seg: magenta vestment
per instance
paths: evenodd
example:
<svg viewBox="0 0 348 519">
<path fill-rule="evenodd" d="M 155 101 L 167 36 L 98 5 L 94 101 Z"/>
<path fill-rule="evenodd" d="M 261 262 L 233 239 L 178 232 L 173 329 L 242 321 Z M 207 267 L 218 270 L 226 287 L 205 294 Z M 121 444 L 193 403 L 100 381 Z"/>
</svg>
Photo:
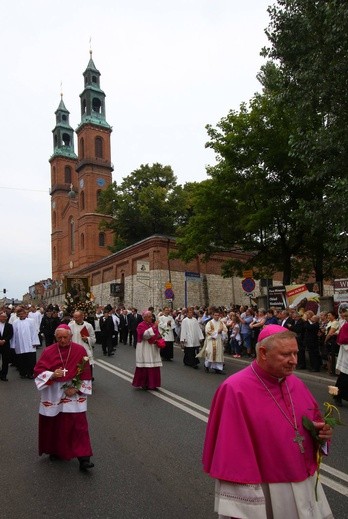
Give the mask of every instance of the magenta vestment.
<svg viewBox="0 0 348 519">
<path fill-rule="evenodd" d="M 144 389 L 155 389 L 161 386 L 161 379 L 160 366 L 162 366 L 161 358 L 156 344 L 155 343 L 161 336 L 156 325 L 142 321 L 137 327 L 136 365 L 134 376 L 132 383 L 133 387 L 140 387 Z M 145 334 L 151 330 L 152 336 Z"/>
<path fill-rule="evenodd" d="M 299 482 L 305 480 L 317 470 L 315 446 L 309 432 L 302 426 L 302 416 L 307 415 L 311 420 L 319 419 L 318 405 L 308 389 L 295 375 L 290 375 L 286 379 L 293 403 L 299 432 L 304 438 L 303 445 L 306 451 L 302 454 L 298 444 L 294 442 L 295 432 L 268 392 L 252 370 L 251 365 L 228 378 L 217 390 L 212 403 L 206 434 L 203 456 L 203 468 L 213 478 L 236 483 L 247 484 L 290 482 Z M 291 404 L 284 380 L 280 381 L 267 373 L 254 361 L 253 366 L 286 414 L 293 423 Z"/>
<path fill-rule="evenodd" d="M 45 416 L 39 413 L 39 454 L 41 455 L 45 453 L 57 456 L 62 459 L 68 460 L 77 457 L 88 457 L 93 455 L 90 440 L 86 412 L 60 412 L 55 416 Z M 82 363 L 83 359 L 86 355 L 84 347 L 76 343 L 71 343 L 71 349 L 69 354 L 69 346 L 64 348 L 57 343 L 45 348 L 42 353 L 34 369 L 35 377 L 47 371 L 52 372 L 56 369 L 62 367 L 62 359 L 64 366 L 68 371 L 66 376 L 58 379 L 48 379 L 47 386 L 54 384 L 61 386 L 65 383 L 69 382 L 76 374 L 77 370 L 77 365 Z M 83 371 L 80 376 L 81 380 L 91 380 L 91 370 L 88 361 Z"/>
</svg>

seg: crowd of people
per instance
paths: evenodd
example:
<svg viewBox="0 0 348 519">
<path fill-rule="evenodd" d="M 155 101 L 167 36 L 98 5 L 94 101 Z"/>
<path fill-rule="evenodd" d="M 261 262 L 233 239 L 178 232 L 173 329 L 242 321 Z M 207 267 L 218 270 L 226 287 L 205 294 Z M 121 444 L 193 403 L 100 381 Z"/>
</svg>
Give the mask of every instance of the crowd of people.
<svg viewBox="0 0 348 519">
<path fill-rule="evenodd" d="M 234 358 L 255 358 L 255 349 L 261 329 L 270 324 L 278 324 L 295 333 L 299 349 L 297 369 L 315 372 L 326 371 L 332 375 L 336 374 L 338 356 L 340 351 L 344 353 L 337 340 L 339 332 L 345 322 L 344 313 L 348 306 L 343 303 L 340 307 L 339 317 L 333 311 L 316 314 L 309 310 L 301 313 L 291 308 L 279 310 L 275 308 L 263 309 L 238 305 L 229 309 L 195 307 L 174 309 L 166 307 L 156 312 L 152 306 L 145 310 L 151 313 L 151 323 L 156 325 L 158 332 L 165 342 L 164 348 L 159 348 L 160 361 L 170 362 L 173 358 L 175 344 L 180 345 L 183 351 L 183 363 L 197 370 L 201 359 L 204 363 L 204 370 L 208 373 L 224 374 L 224 355 L 230 355 Z M 109 304 L 104 307 L 98 306 L 94 313 L 85 315 L 82 310 L 77 310 L 71 315 L 66 314 L 58 305 L 49 304 L 45 308 L 33 306 L 5 307 L 0 310 L 0 327 L 4 328 L 4 338 L 0 339 L 0 351 L 2 358 L 2 368 L 0 372 L 0 380 L 7 381 L 8 365 L 12 364 L 16 366 L 22 378 L 34 378 L 33 371 L 36 360 L 36 350 L 42 346 L 49 346 L 55 342 L 55 331 L 59 324 L 66 324 L 72 329 L 72 341 L 85 347 L 93 371 L 94 360 L 93 353 L 95 343 L 101 344 L 103 355 L 112 357 L 118 344 L 131 344 L 135 349 L 140 342 L 137 329 L 143 318 L 136 308 L 114 307 Z"/>
<path fill-rule="evenodd" d="M 45 309 L 21 306 L 0 309 L 0 353 L 2 358 L 1 381 L 7 381 L 8 364 L 16 366 L 21 378 L 34 379 L 41 396 L 39 411 L 39 454 L 48 454 L 51 460 L 78 458 L 80 470 L 85 472 L 94 467 L 86 414 L 88 396 L 92 393 L 93 383 L 94 348 L 96 343 L 101 344 L 103 356 L 113 356 L 119 343 L 135 347 L 135 371 L 132 385 L 136 388 L 156 391 L 161 385 L 162 361 L 170 362 L 173 358 L 175 343 L 182 348 L 184 365 L 197 369 L 202 359 L 205 373 L 224 374 L 224 354 L 236 359 L 245 356 L 251 360 L 248 366 L 225 380 L 216 392 L 210 413 L 203 455 L 204 470 L 216 480 L 215 505 L 221 519 L 231 517 L 249 517 L 252 509 L 255 517 L 281 517 L 286 502 L 296 517 L 306 517 L 301 510 L 315 510 L 313 517 L 333 517 L 321 486 L 315 485 L 314 473 L 317 468 L 317 451 L 300 417 L 311 411 L 311 420 L 323 445 L 331 439 L 332 429 L 317 414 L 318 406 L 307 388 L 293 373 L 297 369 L 309 369 L 314 372 L 326 369 L 334 375 L 339 370 L 334 397 L 336 405 L 342 405 L 342 400 L 348 400 L 348 304 L 340 304 L 338 318 L 332 311 L 316 315 L 311 311 L 300 313 L 292 309 L 277 310 L 273 308 L 266 310 L 240 306 L 229 309 L 191 307 L 174 310 L 168 307 L 156 312 L 151 306 L 140 314 L 135 308 L 98 307 L 94 315 L 86 315 L 79 308 L 68 316 L 58 307 L 49 304 Z M 230 433 L 237 421 L 240 432 L 237 441 L 230 442 Z M 36 350 L 41 346 L 43 350 L 37 360 Z M 313 498 L 314 484 L 316 489 L 317 499 Z M 284 441 L 278 442 L 280 430 Z M 277 414 L 277 427 L 272 427 Z M 255 437 L 261 434 L 261 442 Z"/>
</svg>

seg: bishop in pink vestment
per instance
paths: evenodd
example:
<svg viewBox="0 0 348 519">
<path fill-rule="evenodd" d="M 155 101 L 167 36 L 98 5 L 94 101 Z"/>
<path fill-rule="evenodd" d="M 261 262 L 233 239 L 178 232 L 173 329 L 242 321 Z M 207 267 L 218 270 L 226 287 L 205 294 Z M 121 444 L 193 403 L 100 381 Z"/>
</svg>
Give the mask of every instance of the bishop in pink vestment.
<svg viewBox="0 0 348 519">
<path fill-rule="evenodd" d="M 162 365 L 161 357 L 159 351 L 156 341 L 161 338 L 158 328 L 157 323 L 152 323 L 152 311 L 146 311 L 142 313 L 143 320 L 137 327 L 136 363 L 136 368 L 132 384 L 135 387 L 152 390 L 156 390 L 161 384 L 161 377 L 160 368 Z"/>
<path fill-rule="evenodd" d="M 92 390 L 91 371 L 84 347 L 71 341 L 71 331 L 67 325 L 60 325 L 55 332 L 57 342 L 46 348 L 42 353 L 34 369 L 35 383 L 41 395 L 39 413 L 39 455 L 45 453 L 50 455 L 51 459 L 57 458 L 67 460 L 77 457 L 80 463 L 80 469 L 85 470 L 93 466 L 89 459 L 92 454 L 86 414 L 87 406 L 87 395 L 91 394 Z M 80 375 L 81 384 L 79 389 L 66 387 L 72 385 L 72 379 L 77 375 L 78 367 L 84 364 L 84 368 Z"/>
<path fill-rule="evenodd" d="M 310 434 L 302 425 L 302 418 L 304 414 L 314 422 L 322 422 L 318 405 L 309 390 L 302 381 L 292 374 L 297 362 L 297 344 L 294 334 L 277 325 L 270 325 L 268 334 L 261 331 L 258 344 L 259 348 L 257 360 L 246 368 L 226 379 L 217 390 L 212 403 L 206 434 L 203 455 L 203 470 L 219 482 L 219 493 L 224 487 L 231 506 L 225 502 L 223 507 L 234 511 L 227 516 L 217 507 L 220 517 L 248 517 L 244 504 L 250 499 L 250 506 L 254 506 L 255 511 L 249 517 L 285 517 L 273 511 L 265 508 L 273 507 L 269 497 L 264 495 L 262 489 L 265 485 L 304 482 L 317 471 L 316 447 Z M 324 495 L 324 513 L 315 511 L 313 515 L 291 515 L 291 519 L 299 517 L 332 517 Z M 314 495 L 304 497 L 305 507 L 308 500 L 308 509 L 316 506 Z M 248 496 L 248 487 L 261 490 L 252 504 L 253 497 Z M 278 345 L 273 338 L 272 344 L 266 342 L 267 337 L 282 333 Z M 321 434 L 324 439 L 331 437 L 331 430 L 326 433 L 326 428 Z M 235 489 L 235 502 L 233 496 L 234 492 L 230 488 Z M 246 495 L 241 497 L 240 490 Z M 236 486 L 229 486 L 226 482 Z"/>
</svg>

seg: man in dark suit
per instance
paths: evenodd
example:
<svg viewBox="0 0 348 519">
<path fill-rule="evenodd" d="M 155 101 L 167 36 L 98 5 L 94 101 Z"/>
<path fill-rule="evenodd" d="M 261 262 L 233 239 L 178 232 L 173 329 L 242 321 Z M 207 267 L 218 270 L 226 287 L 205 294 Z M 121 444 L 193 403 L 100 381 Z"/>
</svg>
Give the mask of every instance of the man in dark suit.
<svg viewBox="0 0 348 519">
<path fill-rule="evenodd" d="M 128 315 L 129 327 L 129 338 L 130 344 L 132 344 L 134 348 L 136 348 L 137 340 L 137 327 L 143 320 L 142 316 L 138 313 L 136 308 L 132 308 L 132 312 Z"/>
<path fill-rule="evenodd" d="M 290 312 L 287 310 L 283 310 L 281 313 L 281 319 L 279 323 L 281 326 L 286 328 L 291 331 L 294 324 L 294 320 L 290 317 Z"/>
<path fill-rule="evenodd" d="M 305 322 L 301 317 L 298 312 L 294 312 L 293 315 L 294 323 L 291 329 L 296 335 L 298 346 L 299 351 L 298 352 L 298 358 L 297 369 L 306 369 L 306 353 L 304 344 Z"/>
<path fill-rule="evenodd" d="M 103 315 L 99 320 L 100 328 L 100 334 L 103 353 L 105 355 L 111 356 L 114 355 L 113 350 L 113 337 L 115 332 L 114 327 L 114 322 L 112 317 L 109 312 L 108 308 L 104 308 Z"/>
<path fill-rule="evenodd" d="M 120 340 L 123 344 L 127 344 L 127 341 L 129 329 L 128 317 L 128 313 L 126 309 L 123 309 L 120 314 L 120 324 L 119 328 L 120 332 Z"/>
<path fill-rule="evenodd" d="M 12 325 L 7 322 L 7 316 L 6 312 L 2 311 L 0 313 L 0 356 L 2 356 L 2 368 L 0 372 L 0 381 L 8 381 L 7 377 L 8 371 L 8 367 L 10 359 L 10 341 L 13 335 L 13 329 Z"/>
</svg>

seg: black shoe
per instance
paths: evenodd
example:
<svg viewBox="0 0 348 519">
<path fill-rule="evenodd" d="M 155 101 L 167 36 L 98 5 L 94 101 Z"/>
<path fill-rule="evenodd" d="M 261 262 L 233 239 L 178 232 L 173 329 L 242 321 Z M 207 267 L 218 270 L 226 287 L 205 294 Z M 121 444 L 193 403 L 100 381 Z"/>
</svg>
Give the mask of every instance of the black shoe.
<svg viewBox="0 0 348 519">
<path fill-rule="evenodd" d="M 86 461 L 80 461 L 79 471 L 80 470 L 85 472 L 94 467 L 94 463 L 93 463 L 89 461 L 85 460 Z"/>
<path fill-rule="evenodd" d="M 113 351 L 112 353 L 109 353 L 108 355 L 109 357 L 114 355 Z"/>
<path fill-rule="evenodd" d="M 55 461 L 60 460 L 59 456 L 58 456 L 54 454 L 50 454 L 49 456 L 49 460 L 51 461 Z"/>
<path fill-rule="evenodd" d="M 216 369 L 214 369 L 215 373 L 218 374 L 224 374 L 226 373 L 222 370 Z"/>
<path fill-rule="evenodd" d="M 209 368 L 205 366 L 204 368 L 206 373 L 209 373 L 210 372 Z"/>
</svg>

